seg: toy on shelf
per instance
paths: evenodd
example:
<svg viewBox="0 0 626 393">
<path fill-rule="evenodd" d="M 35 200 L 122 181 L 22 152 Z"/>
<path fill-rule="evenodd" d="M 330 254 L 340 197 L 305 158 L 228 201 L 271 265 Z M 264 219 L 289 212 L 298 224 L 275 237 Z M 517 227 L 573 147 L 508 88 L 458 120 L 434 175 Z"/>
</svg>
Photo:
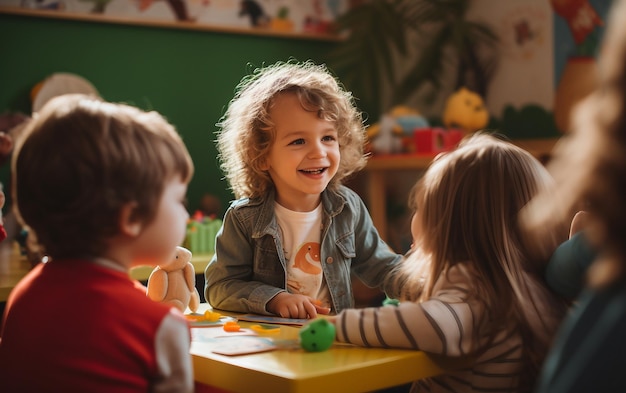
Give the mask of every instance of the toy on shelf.
<svg viewBox="0 0 626 393">
<path fill-rule="evenodd" d="M 445 105 L 443 116 L 443 124 L 448 128 L 463 129 L 465 136 L 485 127 L 489 121 L 489 115 L 481 96 L 464 87 L 461 87 L 447 98 Z"/>
<path fill-rule="evenodd" d="M 367 130 L 368 150 L 376 154 L 386 154 L 399 153 L 401 149 L 400 128 L 395 124 L 395 120 L 390 115 L 384 114 L 378 123 L 371 125 Z"/>
<path fill-rule="evenodd" d="M 413 134 L 416 129 L 427 128 L 429 124 L 428 120 L 415 109 L 405 106 L 396 106 L 387 114 L 382 115 L 380 122 L 374 124 L 367 128 L 367 137 L 369 146 L 369 150 L 376 154 L 386 154 L 409 153 L 415 152 L 413 140 Z"/>
<path fill-rule="evenodd" d="M 157 265 L 149 276 L 147 286 L 147 296 L 154 301 L 173 305 L 183 313 L 188 306 L 193 313 L 198 309 L 200 302 L 200 297 L 195 285 L 195 270 L 191 262 L 192 253 L 188 249 L 178 246 L 176 250 L 174 257 L 170 260 Z"/>
<path fill-rule="evenodd" d="M 416 110 L 405 106 L 398 106 L 393 109 L 392 114 L 395 119 L 396 124 L 400 126 L 401 134 L 401 151 L 404 153 L 415 153 L 415 146 L 413 142 L 413 136 L 416 130 L 418 130 L 429 127 L 430 125 L 427 119 Z"/>
<path fill-rule="evenodd" d="M 415 153 L 438 153 L 454 149 L 462 139 L 464 134 L 462 130 L 454 129 L 446 129 L 439 127 L 416 129 L 414 135 Z"/>
<path fill-rule="evenodd" d="M 289 8 L 286 6 L 282 6 L 278 11 L 275 17 L 271 18 L 269 27 L 272 30 L 284 32 L 292 32 L 294 29 L 294 23 L 289 17 Z"/>
<path fill-rule="evenodd" d="M 214 252 L 215 248 L 215 237 L 222 224 L 222 220 L 218 219 L 213 216 L 206 216 L 200 211 L 196 211 L 187 224 L 187 231 L 183 246 L 195 254 L 209 254 Z"/>
</svg>

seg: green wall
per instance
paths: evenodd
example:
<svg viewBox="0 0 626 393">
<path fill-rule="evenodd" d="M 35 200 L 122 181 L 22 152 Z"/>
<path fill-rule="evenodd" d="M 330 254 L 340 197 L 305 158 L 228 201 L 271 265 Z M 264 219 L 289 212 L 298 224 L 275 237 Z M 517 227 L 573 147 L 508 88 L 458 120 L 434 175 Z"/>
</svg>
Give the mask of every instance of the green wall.
<svg viewBox="0 0 626 393">
<path fill-rule="evenodd" d="M 248 70 L 247 63 L 257 66 L 293 57 L 300 60 L 311 59 L 319 62 L 335 43 L 328 41 L 250 35 L 103 23 L 0 14 L 0 113 L 10 110 L 30 113 L 29 91 L 34 85 L 54 72 L 69 72 L 78 74 L 93 83 L 103 98 L 110 101 L 131 103 L 142 108 L 159 111 L 179 130 L 194 160 L 196 173 L 189 187 L 188 196 L 190 211 L 195 210 L 202 194 L 208 192 L 219 196 L 223 210 L 233 197 L 218 167 L 214 142 L 215 125 L 233 95 L 235 86 Z M 8 190 L 9 167 L 5 164 L 0 170 L 0 179 Z"/>
</svg>

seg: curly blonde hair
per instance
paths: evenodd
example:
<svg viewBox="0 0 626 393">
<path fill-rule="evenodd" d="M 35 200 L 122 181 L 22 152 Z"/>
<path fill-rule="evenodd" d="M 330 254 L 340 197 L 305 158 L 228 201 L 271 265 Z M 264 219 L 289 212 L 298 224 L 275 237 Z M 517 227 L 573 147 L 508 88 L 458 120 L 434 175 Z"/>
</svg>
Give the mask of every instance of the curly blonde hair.
<svg viewBox="0 0 626 393">
<path fill-rule="evenodd" d="M 290 61 L 276 63 L 272 65 L 255 69 L 250 75 L 245 76 L 237 86 L 235 96 L 230 102 L 226 112 L 217 124 L 217 146 L 220 165 L 236 198 L 254 198 L 263 195 L 274 186 L 267 171 L 263 169 L 263 164 L 275 139 L 275 127 L 269 115 L 269 110 L 277 95 L 287 92 L 296 94 L 304 109 L 317 112 L 320 118 L 332 122 L 337 130 L 341 159 L 337 173 L 329 184 L 329 188 L 336 189 L 344 179 L 365 166 L 366 158 L 364 154 L 365 134 L 361 113 L 357 109 L 352 94 L 346 91 L 325 65 L 318 65 L 310 61 L 301 62 Z"/>
</svg>

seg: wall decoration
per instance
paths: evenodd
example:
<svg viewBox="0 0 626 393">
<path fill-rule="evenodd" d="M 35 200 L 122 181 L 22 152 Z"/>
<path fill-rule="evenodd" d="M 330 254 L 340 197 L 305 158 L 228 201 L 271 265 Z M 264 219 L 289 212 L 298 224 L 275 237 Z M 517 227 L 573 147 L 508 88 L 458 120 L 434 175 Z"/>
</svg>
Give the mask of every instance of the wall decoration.
<svg viewBox="0 0 626 393">
<path fill-rule="evenodd" d="M 554 115 L 556 124 L 560 132 L 565 133 L 570 132 L 570 119 L 572 108 L 592 91 L 596 84 L 596 59 L 604 27 L 604 17 L 608 12 L 609 1 L 603 0 L 551 0 L 550 3 L 555 13 L 555 40 L 564 43 L 556 52 L 557 66 L 558 75 L 554 101 Z"/>
<path fill-rule="evenodd" d="M 481 7 L 475 10 L 476 16 L 491 22 L 500 40 L 500 55 L 499 66 L 495 73 L 485 100 L 492 117 L 501 118 L 506 107 L 511 106 L 519 109 L 529 105 L 539 105 L 550 109 L 552 105 L 554 84 L 553 79 L 554 73 L 552 27 L 552 11 L 545 0 L 511 0 L 499 2 L 491 2 L 487 0 L 479 0 Z"/>
<path fill-rule="evenodd" d="M 230 32 L 318 38 L 337 39 L 333 32 L 333 24 L 337 17 L 348 9 L 349 0 L 156 0 L 0 0 L 0 12 L 36 13 L 41 16 L 63 17 L 107 22 L 149 24 L 165 26 L 226 31 Z"/>
</svg>

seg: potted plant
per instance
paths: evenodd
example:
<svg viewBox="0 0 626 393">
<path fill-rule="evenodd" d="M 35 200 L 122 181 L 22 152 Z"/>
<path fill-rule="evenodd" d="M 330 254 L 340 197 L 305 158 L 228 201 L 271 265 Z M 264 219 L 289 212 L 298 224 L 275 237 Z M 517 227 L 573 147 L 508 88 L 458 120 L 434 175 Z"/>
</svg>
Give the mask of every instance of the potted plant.
<svg viewBox="0 0 626 393">
<path fill-rule="evenodd" d="M 471 1 L 465 0 L 370 0 L 354 6 L 336 20 L 338 33 L 346 36 L 328 55 L 327 63 L 340 77 L 345 85 L 359 98 L 361 107 L 370 113 L 383 113 L 395 106 L 405 104 L 419 94 L 424 105 L 431 105 L 436 98 L 445 97 L 460 87 L 466 87 L 484 97 L 498 58 L 497 46 L 498 38 L 487 24 L 469 20 L 467 16 Z"/>
</svg>

